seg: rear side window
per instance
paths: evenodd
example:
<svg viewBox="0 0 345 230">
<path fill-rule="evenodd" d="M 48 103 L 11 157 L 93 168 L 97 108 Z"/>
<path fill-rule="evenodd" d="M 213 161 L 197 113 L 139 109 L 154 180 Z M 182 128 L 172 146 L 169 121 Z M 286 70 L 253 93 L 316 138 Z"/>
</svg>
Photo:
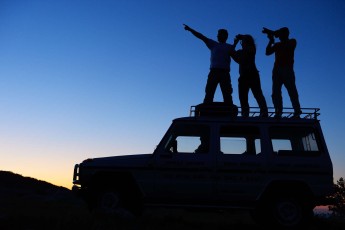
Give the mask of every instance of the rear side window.
<svg viewBox="0 0 345 230">
<path fill-rule="evenodd" d="M 261 152 L 261 144 L 259 131 L 260 130 L 256 127 L 222 126 L 220 130 L 220 151 L 224 154 L 240 154 L 255 155 Z"/>
<path fill-rule="evenodd" d="M 274 152 L 280 156 L 316 156 L 320 154 L 319 143 L 318 138 L 314 129 L 309 127 L 282 127 L 270 127 L 269 133 L 273 149 Z"/>
</svg>

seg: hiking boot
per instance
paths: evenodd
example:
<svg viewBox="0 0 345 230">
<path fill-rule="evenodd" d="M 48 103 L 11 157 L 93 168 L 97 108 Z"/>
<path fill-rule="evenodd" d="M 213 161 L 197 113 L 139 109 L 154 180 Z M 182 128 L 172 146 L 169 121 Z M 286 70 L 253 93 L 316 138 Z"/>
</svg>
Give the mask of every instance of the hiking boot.
<svg viewBox="0 0 345 230">
<path fill-rule="evenodd" d="M 263 118 L 267 118 L 268 116 L 268 112 L 261 112 L 259 116 L 259 117 Z"/>
<path fill-rule="evenodd" d="M 278 118 L 278 119 L 282 118 L 282 109 L 278 108 L 275 108 L 275 113 L 274 118 Z"/>
<path fill-rule="evenodd" d="M 282 113 L 275 113 L 274 118 L 280 119 L 281 117 L 282 119 Z"/>
<path fill-rule="evenodd" d="M 300 116 L 302 113 L 302 111 L 301 110 L 297 110 L 297 112 L 296 110 L 291 118 L 300 118 Z"/>
</svg>

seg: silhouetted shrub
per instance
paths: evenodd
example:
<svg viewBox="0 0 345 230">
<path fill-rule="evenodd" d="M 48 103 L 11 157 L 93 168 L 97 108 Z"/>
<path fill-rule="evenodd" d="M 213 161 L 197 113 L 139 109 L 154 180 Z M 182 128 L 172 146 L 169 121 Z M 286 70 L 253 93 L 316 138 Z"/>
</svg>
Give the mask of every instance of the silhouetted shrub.
<svg viewBox="0 0 345 230">
<path fill-rule="evenodd" d="M 331 198 L 333 201 L 333 205 L 331 206 L 329 206 L 329 210 L 332 211 L 332 216 L 336 217 L 345 218 L 345 182 L 343 178 L 341 177 L 334 186 L 335 186 L 335 190 L 333 196 L 332 194 Z"/>
</svg>

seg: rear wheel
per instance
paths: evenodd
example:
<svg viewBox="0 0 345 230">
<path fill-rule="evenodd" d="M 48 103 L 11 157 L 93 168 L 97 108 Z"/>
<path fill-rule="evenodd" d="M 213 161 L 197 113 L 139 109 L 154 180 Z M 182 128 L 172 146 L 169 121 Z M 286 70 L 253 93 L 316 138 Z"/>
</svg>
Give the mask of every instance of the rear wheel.
<svg viewBox="0 0 345 230">
<path fill-rule="evenodd" d="M 300 202 L 293 198 L 287 197 L 283 197 L 278 199 L 277 199 L 272 202 L 271 210 L 270 210 L 273 217 L 274 224 L 287 228 L 300 226 L 304 221 L 305 216 L 304 209 Z"/>
<path fill-rule="evenodd" d="M 254 220 L 262 224 L 270 226 L 278 227 L 282 229 L 297 229 L 303 227 L 307 225 L 311 219 L 313 215 L 313 210 L 309 204 L 301 197 L 290 195 L 285 195 L 281 194 L 280 196 L 272 197 L 264 202 L 262 202 L 252 214 Z"/>
</svg>

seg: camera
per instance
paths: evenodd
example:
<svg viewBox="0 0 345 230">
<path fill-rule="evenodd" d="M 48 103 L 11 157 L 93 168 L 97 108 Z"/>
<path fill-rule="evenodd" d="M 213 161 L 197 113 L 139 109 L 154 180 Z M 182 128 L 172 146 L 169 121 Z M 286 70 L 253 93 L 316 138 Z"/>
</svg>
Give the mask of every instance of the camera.
<svg viewBox="0 0 345 230">
<path fill-rule="evenodd" d="M 289 29 L 287 27 L 283 27 L 279 29 L 274 31 L 266 28 L 264 26 L 262 32 L 263 33 L 264 33 L 268 35 L 269 36 L 273 37 L 273 36 L 277 38 L 288 38 L 289 36 Z"/>
<path fill-rule="evenodd" d="M 239 35 L 236 35 L 236 39 L 241 40 L 245 39 L 246 36 L 241 34 L 237 34 Z"/>
<path fill-rule="evenodd" d="M 262 33 L 267 34 L 269 36 L 271 36 L 278 37 L 279 35 L 278 31 L 274 31 L 266 28 L 264 26 L 262 32 Z"/>
</svg>

